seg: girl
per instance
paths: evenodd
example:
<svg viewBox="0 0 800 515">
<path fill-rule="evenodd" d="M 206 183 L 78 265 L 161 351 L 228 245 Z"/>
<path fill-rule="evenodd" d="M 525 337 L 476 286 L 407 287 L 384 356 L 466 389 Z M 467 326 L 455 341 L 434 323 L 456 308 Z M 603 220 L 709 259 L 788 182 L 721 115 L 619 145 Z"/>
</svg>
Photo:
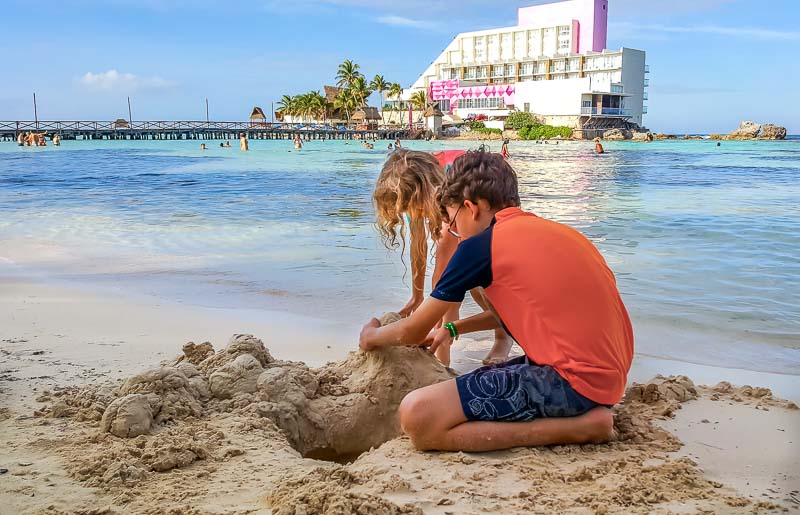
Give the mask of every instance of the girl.
<svg viewBox="0 0 800 515">
<path fill-rule="evenodd" d="M 376 225 L 387 248 L 401 247 L 401 253 L 406 249 L 406 226 L 410 235 L 412 290 L 411 298 L 400 311 L 401 316 L 407 317 L 421 305 L 424 299 L 424 288 L 428 250 L 428 237 L 435 243 L 435 262 L 432 278 L 432 288 L 436 286 L 460 240 L 448 231 L 449 227 L 443 222 L 436 196 L 437 191 L 444 181 L 444 168 L 465 151 L 445 151 L 432 155 L 426 152 L 412 151 L 399 148 L 389 156 L 378 178 L 373 195 L 377 218 Z M 484 360 L 484 365 L 506 361 L 512 342 L 503 329 L 496 329 L 494 347 Z M 448 367 L 450 360 L 450 344 L 440 346 L 436 352 L 437 358 Z M 442 324 L 459 319 L 459 311 L 456 307 L 443 316 Z M 486 309 L 480 296 L 472 296 L 481 307 Z"/>
</svg>

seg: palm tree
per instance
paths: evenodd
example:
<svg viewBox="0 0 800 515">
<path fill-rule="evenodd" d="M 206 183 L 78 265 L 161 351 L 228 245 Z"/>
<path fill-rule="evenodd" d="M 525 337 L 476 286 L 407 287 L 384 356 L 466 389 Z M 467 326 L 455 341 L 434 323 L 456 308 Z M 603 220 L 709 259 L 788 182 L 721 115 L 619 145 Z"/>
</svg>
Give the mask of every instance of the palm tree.
<svg viewBox="0 0 800 515">
<path fill-rule="evenodd" d="M 415 109 L 421 110 L 425 110 L 427 106 L 427 94 L 425 90 L 419 90 L 410 97 L 410 101 L 412 105 Z"/>
<path fill-rule="evenodd" d="M 342 87 L 348 87 L 353 84 L 357 77 L 362 77 L 362 74 L 358 71 L 360 66 L 350 60 L 344 60 L 339 66 L 336 77 L 337 81 L 337 86 Z"/>
<path fill-rule="evenodd" d="M 294 97 L 287 95 L 283 95 L 281 99 L 278 102 L 278 112 L 284 117 L 288 115 L 294 115 L 295 103 Z"/>
<path fill-rule="evenodd" d="M 351 89 L 342 89 L 336 96 L 334 100 L 333 107 L 336 109 L 344 110 L 349 124 L 350 120 L 350 113 L 356 106 L 356 100 Z"/>
<path fill-rule="evenodd" d="M 384 106 L 383 101 L 383 94 L 389 87 L 389 83 L 386 82 L 383 76 L 376 74 L 372 80 L 369 85 L 371 89 L 379 94 L 379 107 L 381 114 L 381 119 L 384 124 L 385 122 L 383 119 L 383 110 Z"/>
<path fill-rule="evenodd" d="M 310 97 L 310 106 L 314 116 L 316 119 L 324 121 L 327 117 L 328 109 L 328 104 L 326 96 L 321 95 L 319 91 L 314 91 L 309 93 Z"/>
<path fill-rule="evenodd" d="M 366 104 L 366 100 L 372 92 L 367 83 L 363 75 L 361 75 L 355 78 L 349 89 L 352 91 L 353 95 L 359 103 L 357 107 L 361 107 Z"/>
<path fill-rule="evenodd" d="M 401 84 L 397 83 L 393 83 L 389 85 L 388 92 L 388 97 L 395 99 L 398 112 L 399 112 L 400 108 L 401 94 L 402 96 L 403 90 Z"/>
</svg>

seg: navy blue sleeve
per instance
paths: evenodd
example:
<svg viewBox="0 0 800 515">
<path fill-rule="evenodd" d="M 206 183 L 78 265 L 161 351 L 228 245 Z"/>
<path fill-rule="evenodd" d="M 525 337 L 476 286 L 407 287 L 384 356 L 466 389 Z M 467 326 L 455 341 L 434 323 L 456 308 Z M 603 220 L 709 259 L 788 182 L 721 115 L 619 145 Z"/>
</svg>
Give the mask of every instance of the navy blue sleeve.
<svg viewBox="0 0 800 515">
<path fill-rule="evenodd" d="M 442 275 L 431 296 L 439 300 L 450 302 L 462 302 L 467 291 L 479 286 L 486 288 L 492 283 L 491 250 L 491 241 L 493 229 L 493 224 L 483 232 L 461 242 Z"/>
</svg>

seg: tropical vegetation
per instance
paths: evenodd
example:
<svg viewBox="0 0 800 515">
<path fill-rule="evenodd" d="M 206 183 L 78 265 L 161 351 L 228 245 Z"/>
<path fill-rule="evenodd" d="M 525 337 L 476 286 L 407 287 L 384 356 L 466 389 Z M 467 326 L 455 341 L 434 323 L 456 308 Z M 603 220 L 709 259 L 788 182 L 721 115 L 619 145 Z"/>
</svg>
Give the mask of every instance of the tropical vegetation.
<svg viewBox="0 0 800 515">
<path fill-rule="evenodd" d="M 543 124 L 536 124 L 531 126 L 522 128 L 517 132 L 521 139 L 533 140 L 546 139 L 550 139 L 558 137 L 567 138 L 571 138 L 573 130 L 569 127 L 563 126 L 554 126 Z"/>
<path fill-rule="evenodd" d="M 302 121 L 313 119 L 326 119 L 336 111 L 343 113 L 349 122 L 352 116 L 358 109 L 367 105 L 367 100 L 373 92 L 379 93 L 380 105 L 383 105 L 384 93 L 388 93 L 388 98 L 399 99 L 403 89 L 399 83 L 390 83 L 382 75 L 376 74 L 373 79 L 369 81 L 362 72 L 358 64 L 348 59 L 339 64 L 335 78 L 337 87 L 341 88 L 332 102 L 317 91 L 310 92 L 293 96 L 285 95 L 278 101 L 278 108 L 277 112 L 284 116 L 298 117 Z"/>
</svg>

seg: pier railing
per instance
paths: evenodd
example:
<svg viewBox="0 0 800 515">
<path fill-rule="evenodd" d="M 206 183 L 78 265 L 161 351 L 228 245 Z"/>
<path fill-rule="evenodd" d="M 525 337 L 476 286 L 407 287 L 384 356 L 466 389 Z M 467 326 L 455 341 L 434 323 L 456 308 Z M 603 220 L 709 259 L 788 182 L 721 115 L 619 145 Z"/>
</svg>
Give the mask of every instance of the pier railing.
<svg viewBox="0 0 800 515">
<path fill-rule="evenodd" d="M 46 131 L 50 132 L 65 131 L 98 131 L 121 130 L 188 131 L 204 129 L 219 130 L 242 130 L 284 128 L 298 129 L 304 126 L 303 124 L 290 124 L 263 122 L 239 121 L 155 121 L 67 121 L 28 120 L 24 121 L 0 121 L 0 130 L 25 131 Z"/>
</svg>

